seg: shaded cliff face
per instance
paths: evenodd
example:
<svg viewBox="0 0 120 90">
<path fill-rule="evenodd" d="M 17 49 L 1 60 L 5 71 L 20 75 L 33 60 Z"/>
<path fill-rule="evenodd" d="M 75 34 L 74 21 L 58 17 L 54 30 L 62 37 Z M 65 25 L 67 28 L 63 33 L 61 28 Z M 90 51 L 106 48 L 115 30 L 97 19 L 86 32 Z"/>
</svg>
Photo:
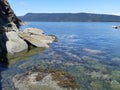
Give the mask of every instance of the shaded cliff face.
<svg viewBox="0 0 120 90">
<path fill-rule="evenodd" d="M 15 15 L 13 10 L 11 9 L 10 5 L 7 0 L 0 0 L 0 27 L 6 26 L 11 27 L 10 23 L 12 22 L 15 23 L 18 28 L 19 28 L 21 20 L 18 19 L 16 15 Z"/>
</svg>

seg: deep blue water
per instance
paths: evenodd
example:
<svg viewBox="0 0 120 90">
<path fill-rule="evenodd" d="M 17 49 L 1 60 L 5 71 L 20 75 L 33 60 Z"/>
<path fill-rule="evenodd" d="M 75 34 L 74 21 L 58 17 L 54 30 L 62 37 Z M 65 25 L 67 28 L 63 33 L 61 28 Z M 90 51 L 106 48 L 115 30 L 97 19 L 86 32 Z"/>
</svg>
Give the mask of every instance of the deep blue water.
<svg viewBox="0 0 120 90">
<path fill-rule="evenodd" d="M 104 74 L 109 76 L 112 75 L 114 70 L 116 70 L 116 75 L 119 74 L 120 70 L 120 29 L 116 30 L 111 27 L 115 25 L 120 25 L 120 23 L 112 22 L 113 23 L 103 22 L 29 22 L 27 26 L 23 26 L 22 28 L 30 27 L 39 28 L 43 30 L 47 35 L 49 34 L 53 34 L 57 36 L 59 40 L 59 41 L 52 44 L 51 44 L 50 48 L 41 53 L 38 53 L 28 58 L 30 60 L 22 61 L 20 60 L 18 61 L 8 69 L 2 72 L 3 79 L 2 79 L 4 88 L 6 84 L 3 83 L 9 83 L 7 85 L 11 87 L 14 84 L 10 84 L 11 80 L 10 80 L 14 75 L 18 73 L 25 72 L 33 66 L 37 66 L 44 63 L 45 64 L 53 68 L 56 68 L 64 70 L 74 74 L 75 73 L 78 80 L 82 88 L 82 90 L 97 90 L 95 89 L 91 89 L 92 87 L 90 83 L 87 83 L 88 79 L 81 81 L 83 80 L 79 78 L 86 78 L 88 74 L 91 75 L 91 80 L 93 79 L 92 76 L 91 72 L 95 70 L 106 73 Z M 104 84 L 103 90 L 112 90 L 108 83 L 106 83 L 106 87 Z M 115 79 L 119 77 L 114 78 L 111 79 L 115 80 L 120 83 L 120 80 Z M 100 82 L 102 83 L 105 82 L 103 77 Z M 85 88 L 85 86 L 86 85 L 89 87 Z M 110 89 L 105 89 L 105 88 L 109 88 Z M 94 52 L 99 51 L 96 53 Z M 103 74 L 100 73 L 102 76 Z M 8 77 L 9 75 L 9 78 L 5 78 Z M 86 70 L 88 71 L 83 71 Z"/>
</svg>

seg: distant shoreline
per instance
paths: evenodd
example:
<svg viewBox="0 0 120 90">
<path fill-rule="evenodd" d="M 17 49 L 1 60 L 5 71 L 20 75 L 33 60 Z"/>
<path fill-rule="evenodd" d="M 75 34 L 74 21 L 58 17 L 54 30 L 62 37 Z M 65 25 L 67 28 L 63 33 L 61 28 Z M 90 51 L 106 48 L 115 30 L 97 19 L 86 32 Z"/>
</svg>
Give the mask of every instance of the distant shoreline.
<svg viewBox="0 0 120 90">
<path fill-rule="evenodd" d="M 99 14 L 85 13 L 27 13 L 27 14 L 23 16 L 19 16 L 20 19 L 24 21 L 29 21 L 29 22 L 33 21 L 38 22 L 120 22 L 120 16 L 113 15 L 103 14 Z"/>
</svg>

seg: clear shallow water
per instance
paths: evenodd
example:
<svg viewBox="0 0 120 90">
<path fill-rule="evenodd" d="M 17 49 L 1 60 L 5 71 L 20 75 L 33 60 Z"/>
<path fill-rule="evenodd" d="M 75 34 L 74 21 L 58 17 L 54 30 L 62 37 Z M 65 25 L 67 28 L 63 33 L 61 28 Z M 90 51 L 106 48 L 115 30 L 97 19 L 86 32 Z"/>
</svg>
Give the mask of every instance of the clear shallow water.
<svg viewBox="0 0 120 90">
<path fill-rule="evenodd" d="M 53 34 L 57 36 L 59 40 L 59 42 L 53 43 L 50 48 L 40 53 L 35 54 L 29 57 L 28 60 L 20 59 L 13 65 L 8 68 L 8 69 L 1 72 L 2 78 L 2 84 L 4 89 L 6 87 L 10 89 L 8 90 L 12 90 L 15 88 L 10 88 L 14 85 L 11 82 L 11 80 L 14 75 L 18 73 L 22 73 L 27 71 L 32 68 L 30 67 L 36 66 L 52 68 L 63 70 L 70 73 L 74 76 L 76 77 L 78 83 L 80 84 L 81 90 L 120 90 L 120 30 L 116 30 L 112 29 L 112 26 L 116 25 L 120 25 L 120 23 L 105 23 L 97 22 L 93 23 L 85 22 L 30 22 L 27 26 L 23 26 L 22 28 L 31 27 L 39 28 L 43 30 L 44 30 L 45 34 Z"/>
</svg>

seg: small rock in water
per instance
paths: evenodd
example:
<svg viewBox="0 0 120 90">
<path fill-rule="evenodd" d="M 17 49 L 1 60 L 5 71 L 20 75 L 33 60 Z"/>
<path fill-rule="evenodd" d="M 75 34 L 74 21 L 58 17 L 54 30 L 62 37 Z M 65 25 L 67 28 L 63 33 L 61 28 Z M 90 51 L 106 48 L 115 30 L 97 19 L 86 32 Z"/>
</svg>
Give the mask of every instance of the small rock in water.
<svg viewBox="0 0 120 90">
<path fill-rule="evenodd" d="M 47 36 L 51 36 L 54 41 L 54 42 L 58 42 L 58 38 L 54 35 L 51 34 Z"/>
</svg>

